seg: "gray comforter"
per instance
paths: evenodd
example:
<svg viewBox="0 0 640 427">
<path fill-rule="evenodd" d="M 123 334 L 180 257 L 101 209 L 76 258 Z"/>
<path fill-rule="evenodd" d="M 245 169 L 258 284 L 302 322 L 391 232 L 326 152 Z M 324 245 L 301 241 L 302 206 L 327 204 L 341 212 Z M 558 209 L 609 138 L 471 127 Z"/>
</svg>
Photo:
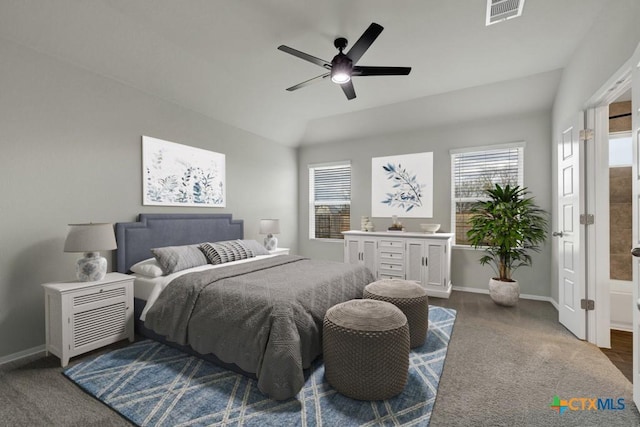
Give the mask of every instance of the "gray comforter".
<svg viewBox="0 0 640 427">
<path fill-rule="evenodd" d="M 234 363 L 247 372 L 257 374 L 259 390 L 275 399 L 281 400 L 295 396 L 304 384 L 303 372 L 322 351 L 321 335 L 324 315 L 328 308 L 343 301 L 362 297 L 364 287 L 375 279 L 366 267 L 327 261 L 311 260 L 297 256 L 283 255 L 222 268 L 190 273 L 174 279 L 163 291 L 146 316 L 145 325 L 170 340 L 183 345 L 187 344 L 202 354 L 212 353 L 225 362 Z"/>
</svg>

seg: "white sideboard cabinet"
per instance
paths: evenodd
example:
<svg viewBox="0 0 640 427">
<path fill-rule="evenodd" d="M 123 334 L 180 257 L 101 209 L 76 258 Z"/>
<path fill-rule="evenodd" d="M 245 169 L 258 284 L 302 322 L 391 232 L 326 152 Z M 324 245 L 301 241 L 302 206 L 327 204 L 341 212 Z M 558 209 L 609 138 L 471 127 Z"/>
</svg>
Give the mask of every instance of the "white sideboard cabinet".
<svg viewBox="0 0 640 427">
<path fill-rule="evenodd" d="M 343 233 L 345 237 L 344 248 L 344 259 L 345 263 L 362 264 L 369 268 L 377 279 L 403 279 L 417 281 L 425 288 L 429 296 L 447 298 L 451 295 L 452 286 L 450 276 L 452 233 L 440 233 L 430 234 L 415 232 L 376 232 L 348 231 Z"/>
</svg>

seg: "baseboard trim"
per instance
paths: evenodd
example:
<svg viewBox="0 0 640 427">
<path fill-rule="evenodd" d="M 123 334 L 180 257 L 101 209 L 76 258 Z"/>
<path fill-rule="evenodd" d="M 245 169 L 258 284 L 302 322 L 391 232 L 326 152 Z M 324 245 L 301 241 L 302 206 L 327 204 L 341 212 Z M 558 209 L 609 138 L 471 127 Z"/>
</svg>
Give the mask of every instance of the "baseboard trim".
<svg viewBox="0 0 640 427">
<path fill-rule="evenodd" d="M 560 310 L 558 304 L 555 300 L 550 297 L 534 295 L 526 294 L 520 294 L 520 298 L 523 299 L 533 300 L 544 301 L 548 302 L 552 304 L 556 310 Z M 453 286 L 453 291 L 458 291 L 474 293 L 489 294 L 489 289 L 483 289 L 470 287 L 458 286 Z"/>
<path fill-rule="evenodd" d="M 610 329 L 627 332 L 633 332 L 632 326 L 627 324 L 621 324 L 611 323 L 610 325 Z"/>
<path fill-rule="evenodd" d="M 35 347 L 5 356 L 0 357 L 0 366 L 8 363 L 13 362 L 30 357 L 39 355 L 44 357 L 45 353 L 45 345 L 42 345 Z"/>
</svg>

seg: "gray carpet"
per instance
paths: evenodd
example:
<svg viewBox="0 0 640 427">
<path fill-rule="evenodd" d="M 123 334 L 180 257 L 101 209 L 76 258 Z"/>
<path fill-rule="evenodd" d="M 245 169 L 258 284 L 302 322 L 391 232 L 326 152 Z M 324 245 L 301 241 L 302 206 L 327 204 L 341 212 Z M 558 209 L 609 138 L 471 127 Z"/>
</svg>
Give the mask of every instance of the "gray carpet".
<svg viewBox="0 0 640 427">
<path fill-rule="evenodd" d="M 496 307 L 486 295 L 454 292 L 449 300 L 431 298 L 430 304 L 455 308 L 458 313 L 430 426 L 640 426 L 640 415 L 632 402 L 632 386 L 602 352 L 592 345 L 577 340 L 557 322 L 557 311 L 547 302 L 521 300 L 517 308 Z M 125 426 L 130 424 L 116 413 L 82 391 L 62 375 L 58 358 L 52 357 L 4 365 L 0 370 L 0 425 L 23 426 Z M 560 415 L 548 408 L 555 394 L 564 399 L 575 397 L 624 397 L 627 406 L 624 411 L 568 411 Z"/>
<path fill-rule="evenodd" d="M 456 308 L 458 312 L 431 422 L 433 426 L 465 425 L 484 426 L 640 426 L 640 415 L 632 402 L 632 385 L 597 347 L 578 340 L 558 322 L 557 312 L 550 303 L 521 299 L 517 307 L 507 308 L 495 305 L 487 295 L 454 292 L 449 300 L 430 299 L 430 304 Z M 560 415 L 549 408 L 555 394 L 564 399 L 579 397 L 595 398 L 602 397 L 624 397 L 627 409 L 621 411 L 568 411 Z"/>
</svg>

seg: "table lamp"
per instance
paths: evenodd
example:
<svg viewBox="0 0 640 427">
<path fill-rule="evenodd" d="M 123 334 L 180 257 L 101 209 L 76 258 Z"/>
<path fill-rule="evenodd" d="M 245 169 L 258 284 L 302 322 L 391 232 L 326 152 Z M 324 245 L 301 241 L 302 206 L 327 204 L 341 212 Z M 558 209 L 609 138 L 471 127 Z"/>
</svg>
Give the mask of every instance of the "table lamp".
<svg viewBox="0 0 640 427">
<path fill-rule="evenodd" d="M 271 251 L 277 249 L 278 240 L 273 234 L 280 234 L 279 219 L 261 219 L 260 224 L 260 229 L 259 233 L 267 235 L 264 240 L 264 245 L 267 250 Z"/>
<path fill-rule="evenodd" d="M 70 228 L 65 241 L 64 252 L 83 252 L 85 256 L 77 261 L 76 272 L 78 280 L 83 282 L 92 281 L 98 281 L 105 278 L 107 267 L 107 260 L 100 255 L 99 251 L 113 250 L 117 248 L 113 226 L 111 223 L 91 223 L 87 224 L 69 224 Z"/>
</svg>

